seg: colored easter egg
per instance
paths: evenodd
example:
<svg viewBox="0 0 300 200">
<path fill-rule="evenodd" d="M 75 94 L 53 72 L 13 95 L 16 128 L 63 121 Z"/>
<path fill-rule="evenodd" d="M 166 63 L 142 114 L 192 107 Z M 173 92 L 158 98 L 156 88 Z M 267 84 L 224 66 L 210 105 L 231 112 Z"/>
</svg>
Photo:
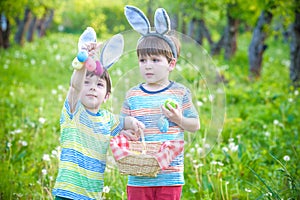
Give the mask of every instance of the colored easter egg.
<svg viewBox="0 0 300 200">
<path fill-rule="evenodd" d="M 164 117 L 162 117 L 158 120 L 157 125 L 159 129 L 162 133 L 166 133 L 168 131 L 169 127 L 169 123 L 167 119 L 163 116 Z"/>
<path fill-rule="evenodd" d="M 88 52 L 86 51 L 79 51 L 77 55 L 77 59 L 81 62 L 85 62 L 87 60 L 88 56 Z"/>
<path fill-rule="evenodd" d="M 86 67 L 88 71 L 94 71 L 96 68 L 96 64 L 94 60 L 92 58 L 88 57 L 85 63 L 85 67 Z"/>
<path fill-rule="evenodd" d="M 100 62 L 100 61 L 97 60 L 96 63 L 96 68 L 94 72 L 96 75 L 101 76 L 103 74 L 104 70 Z"/>
<path fill-rule="evenodd" d="M 165 108 L 169 110 L 168 104 L 169 104 L 174 108 L 178 107 L 177 106 L 176 104 L 178 103 L 176 101 L 171 99 L 167 99 L 164 103 Z"/>
<path fill-rule="evenodd" d="M 73 68 L 78 70 L 82 68 L 84 64 L 85 63 L 80 62 L 77 58 L 78 57 L 75 57 L 72 62 L 72 66 Z"/>
</svg>

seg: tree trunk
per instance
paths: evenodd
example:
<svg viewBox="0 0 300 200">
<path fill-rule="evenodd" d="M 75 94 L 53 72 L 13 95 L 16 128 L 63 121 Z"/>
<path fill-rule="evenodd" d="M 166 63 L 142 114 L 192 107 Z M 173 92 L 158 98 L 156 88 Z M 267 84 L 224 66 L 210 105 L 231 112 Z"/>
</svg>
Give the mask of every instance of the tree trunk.
<svg viewBox="0 0 300 200">
<path fill-rule="evenodd" d="M 238 20 L 232 17 L 231 12 L 231 7 L 236 6 L 234 5 L 229 4 L 227 10 L 227 26 L 225 30 L 224 37 L 224 43 L 223 43 L 225 51 L 225 55 L 224 56 L 226 60 L 229 60 L 235 53 L 237 49 L 237 40 L 238 28 L 239 24 Z"/>
<path fill-rule="evenodd" d="M 31 16 L 31 12 L 30 9 L 26 8 L 25 10 L 24 19 L 22 21 L 18 20 L 17 21 L 18 29 L 16 33 L 15 38 L 14 38 L 16 43 L 20 45 L 23 45 L 24 43 L 24 36 L 28 28 L 30 21 Z"/>
<path fill-rule="evenodd" d="M 211 54 L 212 56 L 217 55 L 219 55 L 223 46 L 224 46 L 224 38 L 225 38 L 224 34 L 223 34 L 217 43 L 212 44 L 211 47 Z"/>
<path fill-rule="evenodd" d="M 1 16 L 1 20 L 0 37 L 0 48 L 4 48 L 5 49 L 9 48 L 10 44 L 9 40 L 10 32 L 10 25 L 9 21 L 5 16 L 3 13 Z"/>
<path fill-rule="evenodd" d="M 29 27 L 27 34 L 27 41 L 32 42 L 34 38 L 34 33 L 36 29 L 36 26 L 37 18 L 38 17 L 34 16 L 31 21 Z"/>
<path fill-rule="evenodd" d="M 262 12 L 257 22 L 257 24 L 253 32 L 251 43 L 250 43 L 248 51 L 248 55 L 250 67 L 250 78 L 256 78 L 260 77 L 262 64 L 263 54 L 267 47 L 265 43 L 265 39 L 267 38 L 267 34 L 265 31 L 265 26 L 266 26 L 270 24 L 273 16 L 270 12 L 266 11 L 262 11 Z"/>
<path fill-rule="evenodd" d="M 291 60 L 290 67 L 290 78 L 292 83 L 296 88 L 300 86 L 300 14 L 299 9 L 296 9 L 295 14 L 295 20 L 292 26 L 291 36 L 290 53 Z"/>
<path fill-rule="evenodd" d="M 190 22 L 188 28 L 188 35 L 189 37 L 194 38 L 194 27 L 196 19 L 194 17 Z"/>
<path fill-rule="evenodd" d="M 46 35 L 46 31 L 47 29 L 50 25 L 53 19 L 54 14 L 54 10 L 52 8 L 49 12 L 49 16 L 47 16 L 47 10 L 43 17 L 39 22 L 37 27 L 38 31 L 38 36 L 41 37 L 45 36 Z"/>
</svg>

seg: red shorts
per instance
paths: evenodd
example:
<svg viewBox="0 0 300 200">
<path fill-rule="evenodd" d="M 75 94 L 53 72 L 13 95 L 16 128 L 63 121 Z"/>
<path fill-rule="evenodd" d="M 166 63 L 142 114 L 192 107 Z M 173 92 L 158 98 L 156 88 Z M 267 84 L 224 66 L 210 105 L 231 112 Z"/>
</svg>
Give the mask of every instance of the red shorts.
<svg viewBox="0 0 300 200">
<path fill-rule="evenodd" d="M 127 196 L 128 200 L 180 200 L 182 190 L 182 186 L 181 185 L 179 186 L 159 186 L 147 187 L 143 187 L 127 186 Z"/>
</svg>

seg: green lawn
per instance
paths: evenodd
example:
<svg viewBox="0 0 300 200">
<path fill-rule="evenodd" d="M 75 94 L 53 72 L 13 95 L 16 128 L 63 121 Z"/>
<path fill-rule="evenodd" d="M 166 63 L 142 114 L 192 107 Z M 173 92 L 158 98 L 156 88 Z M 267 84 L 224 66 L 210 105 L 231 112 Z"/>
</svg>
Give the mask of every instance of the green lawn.
<svg viewBox="0 0 300 200">
<path fill-rule="evenodd" d="M 250 39 L 249 35 L 242 35 L 239 39 L 239 50 L 231 61 L 224 61 L 221 56 L 210 59 L 205 57 L 204 62 L 213 65 L 205 69 L 193 67 L 193 60 L 189 58 L 189 51 L 183 52 L 183 57 L 172 77 L 191 88 L 201 119 L 201 129 L 198 133 L 186 133 L 185 166 L 185 177 L 186 183 L 183 190 L 183 199 L 300 199 L 299 133 L 300 97 L 299 91 L 292 88 L 289 81 L 289 46 L 280 40 L 274 41 L 272 37 L 267 41 L 268 48 L 264 56 L 262 77 L 252 82 L 248 81 L 248 71 L 247 50 Z M 51 192 L 57 171 L 59 148 L 59 121 L 60 113 L 67 90 L 72 70 L 70 63 L 76 54 L 78 36 L 63 34 L 52 34 L 45 38 L 37 40 L 33 43 L 27 43 L 23 48 L 13 47 L 7 50 L 0 50 L 0 87 L 1 91 L 0 108 L 0 163 L 0 199 L 52 199 Z M 117 64 L 110 69 L 114 87 L 112 99 L 105 106 L 116 113 L 121 105 L 121 99 L 129 87 L 139 82 L 137 64 L 132 58 L 135 54 L 129 49 Z M 110 190 L 105 195 L 107 199 L 126 199 L 126 177 L 120 175 L 112 161 L 110 161 L 106 173 L 105 184 Z M 208 70 L 214 69 L 214 64 L 226 80 L 225 84 L 214 84 L 212 80 L 216 73 Z M 220 128 L 222 128 L 221 137 L 216 138 Z M 217 98 L 210 102 L 211 93 Z M 217 96 L 220 88 L 224 95 Z M 204 139 L 209 137 L 214 143 Z"/>
</svg>

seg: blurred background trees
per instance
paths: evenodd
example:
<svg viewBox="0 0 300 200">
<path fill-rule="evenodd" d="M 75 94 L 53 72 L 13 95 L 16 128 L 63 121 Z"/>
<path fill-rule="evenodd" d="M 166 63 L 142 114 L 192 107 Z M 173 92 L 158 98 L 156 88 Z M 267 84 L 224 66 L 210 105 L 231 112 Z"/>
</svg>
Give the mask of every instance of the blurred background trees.
<svg viewBox="0 0 300 200">
<path fill-rule="evenodd" d="M 250 33 L 252 37 L 248 50 L 249 70 L 249 77 L 252 79 L 259 78 L 261 74 L 263 55 L 267 48 L 266 40 L 270 37 L 280 40 L 279 42 L 290 42 L 290 52 L 291 58 L 290 75 L 291 83 L 295 86 L 299 86 L 300 62 L 299 49 L 300 41 L 299 37 L 300 25 L 299 2 L 296 0 L 289 1 L 279 0 L 255 0 L 251 1 L 235 0 L 156 0 L 116 0 L 112 1 L 106 0 L 67 0 L 63 1 L 53 0 L 21 0 L 14 2 L 7 0 L 2 0 L 0 3 L 1 24 L 0 35 L 0 48 L 8 48 L 13 44 L 22 45 L 26 42 L 30 42 L 35 39 L 57 31 L 79 34 L 88 26 L 93 26 L 97 32 L 98 36 L 103 39 L 107 38 L 111 35 L 127 30 L 132 30 L 123 14 L 123 7 L 127 4 L 135 5 L 144 11 L 150 20 L 152 20 L 154 10 L 159 7 L 164 7 L 168 12 L 171 18 L 172 24 L 172 28 L 191 37 L 200 44 L 205 46 L 212 55 L 223 55 L 225 60 L 229 60 L 237 52 L 237 39 L 239 34 Z"/>
</svg>

